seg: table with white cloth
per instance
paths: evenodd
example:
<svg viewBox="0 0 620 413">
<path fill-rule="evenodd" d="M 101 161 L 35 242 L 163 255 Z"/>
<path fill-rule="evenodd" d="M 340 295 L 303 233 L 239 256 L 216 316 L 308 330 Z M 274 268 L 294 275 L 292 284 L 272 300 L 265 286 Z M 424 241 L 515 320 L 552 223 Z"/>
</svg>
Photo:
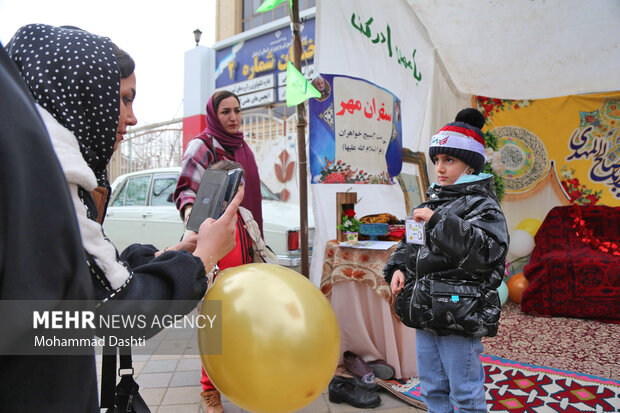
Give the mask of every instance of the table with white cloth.
<svg viewBox="0 0 620 413">
<path fill-rule="evenodd" d="M 326 244 L 320 289 L 330 302 L 338 321 L 341 337 L 340 363 L 342 363 L 342 354 L 346 351 L 351 351 L 368 362 L 381 358 L 395 368 L 395 378 L 417 377 L 415 338 L 415 330 L 402 324 L 393 311 L 393 298 L 389 286 L 383 278 L 382 269 L 396 246 L 387 249 L 371 249 L 347 247 L 332 239 Z"/>
</svg>

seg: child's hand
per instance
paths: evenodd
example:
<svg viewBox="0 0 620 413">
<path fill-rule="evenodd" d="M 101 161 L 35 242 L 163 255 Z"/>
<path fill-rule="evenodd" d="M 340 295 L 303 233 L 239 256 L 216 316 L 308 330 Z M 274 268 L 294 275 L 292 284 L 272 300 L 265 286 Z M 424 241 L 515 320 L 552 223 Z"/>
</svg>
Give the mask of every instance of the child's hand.
<svg viewBox="0 0 620 413">
<path fill-rule="evenodd" d="M 393 295 L 398 295 L 404 286 L 405 275 L 399 270 L 396 270 L 393 274 L 392 279 L 390 285 Z"/>
<path fill-rule="evenodd" d="M 425 221 L 423 222 L 428 222 L 431 217 L 434 213 L 431 209 L 430 209 L 426 207 L 422 208 L 414 209 L 413 214 L 413 218 L 416 222 Z"/>
</svg>

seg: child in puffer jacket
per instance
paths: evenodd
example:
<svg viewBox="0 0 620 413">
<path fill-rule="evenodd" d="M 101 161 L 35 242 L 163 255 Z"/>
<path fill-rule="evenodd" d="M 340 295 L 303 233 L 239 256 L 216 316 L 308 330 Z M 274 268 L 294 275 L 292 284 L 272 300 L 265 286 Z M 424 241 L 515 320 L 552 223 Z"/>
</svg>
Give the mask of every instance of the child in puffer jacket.
<svg viewBox="0 0 620 413">
<path fill-rule="evenodd" d="M 416 328 L 417 363 L 423 398 L 430 412 L 486 412 L 484 369 L 479 357 L 483 351 L 481 336 L 496 336 L 500 314 L 500 302 L 497 290 L 501 283 L 509 241 L 506 221 L 494 190 L 493 176 L 481 172 L 486 159 L 484 135 L 480 128 L 484 125 L 484 117 L 476 109 L 464 109 L 458 114 L 455 122 L 449 123 L 432 137 L 428 153 L 435 166 L 437 181 L 427 191 L 428 199 L 413 210 L 413 221 L 424 222 L 424 244 L 408 243 L 406 235 L 385 265 L 384 276 L 396 297 L 395 310 L 405 325 Z"/>
</svg>

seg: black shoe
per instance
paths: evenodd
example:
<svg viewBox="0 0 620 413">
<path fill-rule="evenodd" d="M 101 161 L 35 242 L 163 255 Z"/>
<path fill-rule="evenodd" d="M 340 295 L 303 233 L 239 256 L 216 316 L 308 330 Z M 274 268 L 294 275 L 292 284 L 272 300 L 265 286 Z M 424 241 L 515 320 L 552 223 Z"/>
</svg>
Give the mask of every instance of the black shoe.
<svg viewBox="0 0 620 413">
<path fill-rule="evenodd" d="M 368 390 L 361 386 L 361 382 L 353 378 L 338 376 L 334 376 L 328 387 L 329 401 L 333 403 L 340 403 L 344 402 L 352 406 L 359 408 L 372 408 L 378 406 L 381 402 L 379 395 L 372 391 Z"/>
</svg>

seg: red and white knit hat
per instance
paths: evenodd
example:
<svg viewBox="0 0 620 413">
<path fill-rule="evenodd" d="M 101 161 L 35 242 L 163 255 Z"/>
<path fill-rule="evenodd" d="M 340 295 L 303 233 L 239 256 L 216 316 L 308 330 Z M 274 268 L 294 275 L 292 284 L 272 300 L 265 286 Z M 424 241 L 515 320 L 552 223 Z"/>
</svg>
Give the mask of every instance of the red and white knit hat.
<svg viewBox="0 0 620 413">
<path fill-rule="evenodd" d="M 444 154 L 453 156 L 461 160 L 474 169 L 474 174 L 480 173 L 486 161 L 484 134 L 480 129 L 465 122 L 456 121 L 449 123 L 438 131 L 432 138 L 429 148 L 429 155 L 432 160 L 436 154 Z"/>
</svg>

